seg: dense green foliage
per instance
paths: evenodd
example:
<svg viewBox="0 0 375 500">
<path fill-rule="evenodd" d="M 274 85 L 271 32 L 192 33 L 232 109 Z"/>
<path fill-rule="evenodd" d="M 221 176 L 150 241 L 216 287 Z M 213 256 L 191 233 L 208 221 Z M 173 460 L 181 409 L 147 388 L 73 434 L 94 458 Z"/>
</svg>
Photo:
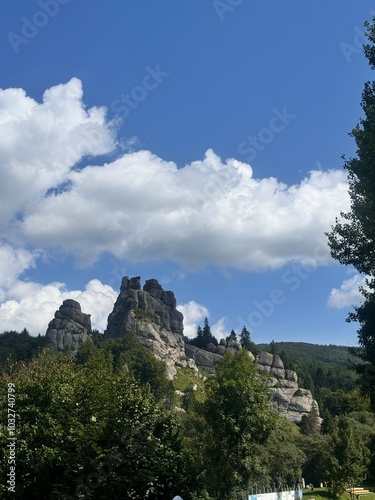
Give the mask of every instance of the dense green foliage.
<svg viewBox="0 0 375 500">
<path fill-rule="evenodd" d="M 244 350 L 237 355 L 226 355 L 218 365 L 217 376 L 205 379 L 191 370 L 181 369 L 174 383 L 186 392 L 180 403 L 184 405 L 186 413 L 172 411 L 171 383 L 166 377 L 164 364 L 142 347 L 133 335 L 123 339 L 109 340 L 98 339 L 83 345 L 74 361 L 67 355 L 45 350 L 28 362 L 9 362 L 3 365 L 0 375 L 1 409 L 7 409 L 6 395 L 9 382 L 15 386 L 15 404 L 17 443 L 16 493 L 4 493 L 3 498 L 127 498 L 131 499 L 170 498 L 179 493 L 186 499 L 232 499 L 255 483 L 272 484 L 296 482 L 301 473 L 304 455 L 297 447 L 298 428 L 269 410 L 269 396 L 264 375 L 259 372 Z M 6 411 L 2 411 L 0 427 L 0 476 L 4 479 L 9 468 L 8 435 Z"/>
<path fill-rule="evenodd" d="M 295 484 L 300 476 L 305 455 L 297 448 L 298 427 L 271 411 L 269 405 L 270 395 L 266 386 L 266 379 L 250 360 L 245 350 L 234 356 L 227 353 L 217 366 L 217 375 L 206 380 L 205 399 L 189 406 L 187 413 L 182 416 L 183 447 L 186 464 L 192 479 L 191 487 L 195 494 L 190 498 L 235 499 L 238 492 L 250 491 L 257 484 L 280 487 L 286 483 Z"/>
<path fill-rule="evenodd" d="M 271 352 L 271 347 L 273 352 L 279 354 L 283 361 L 286 369 L 297 371 L 300 385 L 311 390 L 315 394 L 315 389 L 324 387 L 333 391 L 342 390 L 352 390 L 357 388 L 358 377 L 355 372 L 354 367 L 358 363 L 358 359 L 350 353 L 347 347 L 331 345 L 320 345 L 298 342 L 272 342 L 272 344 L 260 344 L 257 346 L 266 351 Z"/>
<path fill-rule="evenodd" d="M 186 339 L 189 343 L 197 347 L 204 349 L 206 348 L 208 344 L 212 344 L 216 346 L 219 344 L 215 336 L 212 333 L 207 316 L 204 320 L 204 324 L 203 328 L 199 325 L 197 329 L 196 337 L 190 340 Z"/>
<path fill-rule="evenodd" d="M 202 500 L 235 499 L 245 492 L 264 487 L 274 489 L 292 487 L 302 478 L 317 485 L 325 479 L 331 486 L 332 494 L 337 495 L 353 481 L 360 481 L 365 473 L 373 478 L 375 470 L 375 416 L 370 411 L 369 401 L 356 388 L 357 376 L 351 367 L 354 358 L 345 347 L 280 342 L 256 347 L 260 350 L 268 350 L 281 355 L 287 368 L 294 369 L 310 382 L 324 419 L 321 429 L 315 410 L 304 417 L 298 427 L 270 410 L 266 376 L 257 370 L 244 349 L 236 355 L 226 354 L 218 365 L 216 377 L 207 377 L 188 368 L 180 368 L 173 382 L 167 379 L 166 367 L 131 334 L 123 338 L 106 340 L 97 332 L 94 342 L 87 342 L 80 349 L 75 359 L 48 351 L 34 352 L 23 361 L 5 361 L 0 372 L 1 408 L 6 408 L 7 383 L 16 384 L 17 468 L 17 494 L 5 492 L 3 498 L 115 498 L 171 498 L 178 493 L 185 499 Z M 6 416 L 4 411 L 0 426 L 0 476 L 5 477 L 9 467 L 8 460 Z M 23 343 L 15 339 L 14 359 L 22 358 Z M 239 340 L 250 339 L 245 331 Z M 28 339 L 27 331 L 18 336 Z M 176 405 L 185 410 L 176 411 Z"/>
<path fill-rule="evenodd" d="M 138 382 L 142 385 L 147 384 L 157 401 L 163 401 L 171 406 L 173 402 L 174 393 L 171 381 L 167 379 L 166 365 L 155 357 L 150 351 L 142 347 L 136 336 L 131 333 L 126 336 L 121 338 L 104 340 L 101 338 L 95 343 L 88 342 L 82 345 L 76 357 L 76 362 L 80 364 L 85 364 L 89 359 L 103 351 L 107 358 L 111 361 L 114 373 L 118 373 L 126 365 Z"/>
<path fill-rule="evenodd" d="M 359 425 L 353 420 L 346 416 L 335 417 L 332 423 L 332 427 L 328 439 L 328 446 L 324 449 L 321 461 L 323 470 L 324 478 L 329 480 L 334 495 L 338 497 L 343 493 L 348 486 L 356 484 L 362 480 L 367 470 L 370 452 L 366 444 L 366 439 Z"/>
<path fill-rule="evenodd" d="M 357 148 L 357 156 L 345 161 L 345 168 L 348 172 L 349 192 L 351 203 L 351 208 L 349 212 L 341 213 L 330 233 L 327 234 L 332 256 L 342 264 L 354 266 L 358 272 L 366 276 L 367 288 L 362 288 L 363 303 L 357 307 L 348 315 L 348 321 L 355 321 L 359 323 L 358 336 L 358 341 L 362 348 L 361 357 L 368 363 L 368 367 L 361 371 L 364 389 L 370 396 L 375 407 L 375 277 L 375 82 L 366 82 L 362 96 L 362 105 L 364 116 L 350 134 L 354 138 Z M 369 42 L 365 47 L 365 53 L 372 69 L 375 69 L 375 17 L 372 24 L 367 23 L 367 35 Z"/>
<path fill-rule="evenodd" d="M 15 494 L 9 494 L 11 498 L 60 498 L 63 493 L 75 498 L 82 494 L 91 495 L 95 498 L 126 498 L 140 499 L 172 497 L 179 488 L 183 475 L 180 458 L 180 446 L 174 417 L 157 404 L 148 386 L 138 383 L 125 364 L 114 371 L 110 352 L 98 348 L 84 364 L 75 363 L 69 357 L 46 351 L 28 364 L 16 364 L 1 377 L 1 408 L 6 408 L 7 383 L 13 383 L 16 389 L 16 468 L 17 486 Z M 0 473 L 2 478 L 6 477 L 7 441 L 7 431 L 3 412 L 0 431 L 1 451 Z"/>
<path fill-rule="evenodd" d="M 8 358 L 18 361 L 21 360 L 25 361 L 29 360 L 38 354 L 39 349 L 45 346 L 45 337 L 39 336 L 33 338 L 25 328 L 21 333 L 14 331 L 7 331 L 1 334 L 0 335 L 0 364 L 4 364 Z"/>
</svg>

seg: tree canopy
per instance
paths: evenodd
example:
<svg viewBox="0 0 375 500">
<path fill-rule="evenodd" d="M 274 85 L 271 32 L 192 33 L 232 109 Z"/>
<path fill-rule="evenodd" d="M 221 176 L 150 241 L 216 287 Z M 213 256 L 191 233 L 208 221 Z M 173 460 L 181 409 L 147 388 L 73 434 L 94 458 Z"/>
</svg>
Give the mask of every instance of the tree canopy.
<svg viewBox="0 0 375 500">
<path fill-rule="evenodd" d="M 345 159 L 345 168 L 348 173 L 349 191 L 351 207 L 349 212 L 341 212 L 341 217 L 337 218 L 331 232 L 327 234 L 332 256 L 342 264 L 354 266 L 358 272 L 366 276 L 367 287 L 362 287 L 363 303 L 357 307 L 348 315 L 348 321 L 355 321 L 359 322 L 358 338 L 359 344 L 363 347 L 362 354 L 363 359 L 373 366 L 375 365 L 375 81 L 365 83 L 361 104 L 364 112 L 364 116 L 350 134 L 354 138 L 357 148 L 356 157 Z M 364 47 L 364 51 L 372 69 L 375 69 L 375 17 L 371 23 L 366 23 L 368 43 Z M 374 370 L 364 370 L 365 386 L 375 405 Z"/>
</svg>

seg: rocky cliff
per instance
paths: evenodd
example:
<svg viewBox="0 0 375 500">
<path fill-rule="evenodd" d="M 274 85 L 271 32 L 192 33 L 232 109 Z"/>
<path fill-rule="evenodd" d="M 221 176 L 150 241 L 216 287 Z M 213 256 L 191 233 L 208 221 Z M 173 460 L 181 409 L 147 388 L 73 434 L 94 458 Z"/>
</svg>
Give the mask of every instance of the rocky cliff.
<svg viewBox="0 0 375 500">
<path fill-rule="evenodd" d="M 91 339 L 90 335 L 92 332 L 90 315 L 82 312 L 80 304 L 76 301 L 71 299 L 66 299 L 55 313 L 54 318 L 49 323 L 46 334 L 46 338 L 49 345 L 56 351 L 63 351 L 67 350 L 74 355 L 83 343 Z"/>
<path fill-rule="evenodd" d="M 314 400 L 310 390 L 305 389 L 298 387 L 298 377 L 296 372 L 291 370 L 285 370 L 283 362 L 278 354 L 273 355 L 263 351 L 255 360 L 259 365 L 259 369 L 269 374 L 270 376 L 268 384 L 273 395 L 272 402 L 273 408 L 280 414 L 284 416 L 289 420 L 299 423 L 304 415 L 309 415 L 311 411 L 315 408 L 319 416 L 319 410 L 317 402 Z"/>
<path fill-rule="evenodd" d="M 262 352 L 255 358 L 253 354 L 249 352 L 249 356 L 251 360 L 258 364 L 259 370 L 269 374 L 268 385 L 272 394 L 272 406 L 277 412 L 293 422 L 300 422 L 304 414 L 308 416 L 314 407 L 319 415 L 318 403 L 314 400 L 310 390 L 305 389 L 298 387 L 298 377 L 296 372 L 291 370 L 285 370 L 283 362 L 279 355 Z M 225 352 L 235 353 L 242 348 L 238 342 L 232 341 L 224 348 L 225 342 L 213 349 L 207 351 L 188 344 L 185 345 L 185 349 L 186 355 L 194 360 L 198 368 L 209 374 L 215 374 L 215 365 L 221 359 L 221 355 Z"/>
<path fill-rule="evenodd" d="M 224 353 L 228 352 L 234 354 L 243 348 L 240 343 L 231 339 L 228 344 L 223 338 L 219 345 L 209 344 L 207 345 L 206 349 L 202 349 L 187 343 L 185 343 L 185 353 L 188 358 L 193 359 L 197 367 L 209 374 L 215 374 L 215 366 L 220 360 Z M 250 353 L 249 353 L 252 361 L 256 358 Z"/>
<path fill-rule="evenodd" d="M 173 292 L 164 290 L 155 279 L 146 280 L 145 285 L 141 287 L 140 277 L 130 278 L 126 276 L 122 280 L 120 292 L 113 309 L 108 318 L 108 324 L 105 333 L 105 338 L 116 338 L 125 335 L 129 332 L 134 332 L 142 344 L 154 353 L 156 357 L 164 361 L 167 366 L 168 375 L 172 378 L 176 373 L 176 366 L 195 366 L 194 361 L 188 359 L 185 354 L 183 334 L 183 316 L 176 308 L 176 301 Z"/>
<path fill-rule="evenodd" d="M 176 308 L 176 301 L 173 292 L 164 290 L 155 279 L 147 279 L 142 289 L 140 277 L 130 278 L 126 276 L 122 279 L 120 293 L 108 318 L 107 328 L 104 334 L 106 338 L 116 338 L 124 336 L 129 332 L 134 332 L 142 344 L 166 363 L 168 376 L 172 379 L 177 372 L 177 367 L 189 367 L 196 370 L 200 369 L 209 374 L 215 374 L 215 366 L 225 352 L 235 353 L 243 348 L 239 342 L 232 340 L 228 343 L 223 339 L 218 346 L 209 343 L 205 350 L 184 343 L 183 332 L 183 316 Z M 285 370 L 280 356 L 263 352 L 256 358 L 249 352 L 250 359 L 258 364 L 260 370 L 269 374 L 269 387 L 273 394 L 272 405 L 277 412 L 294 422 L 300 422 L 303 416 L 309 414 L 313 409 L 319 411 L 310 391 L 299 387 L 296 371 Z M 55 314 L 55 318 L 49 324 L 46 336 L 54 349 L 58 351 L 69 350 L 74 354 L 83 342 L 90 340 L 91 326 L 90 315 L 82 313 L 79 303 L 71 299 L 65 301 Z"/>
</svg>

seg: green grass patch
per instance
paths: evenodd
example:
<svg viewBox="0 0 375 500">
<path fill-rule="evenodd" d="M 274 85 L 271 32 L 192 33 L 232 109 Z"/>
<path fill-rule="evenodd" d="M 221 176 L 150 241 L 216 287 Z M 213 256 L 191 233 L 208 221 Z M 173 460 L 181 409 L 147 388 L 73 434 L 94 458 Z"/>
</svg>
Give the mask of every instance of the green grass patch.
<svg viewBox="0 0 375 500">
<path fill-rule="evenodd" d="M 314 490 L 306 489 L 303 490 L 303 500 L 328 500 L 333 498 L 332 493 L 331 495 L 327 488 L 314 488 Z M 364 485 L 363 488 L 371 491 L 371 494 L 362 495 L 358 498 L 361 500 L 375 500 L 375 488 Z M 351 497 L 349 493 L 343 493 L 340 498 L 340 500 L 351 500 Z M 361 485 L 357 485 L 355 486 L 361 487 Z"/>
<path fill-rule="evenodd" d="M 186 389 L 191 388 L 195 385 L 197 385 L 197 389 L 195 392 L 195 396 L 198 401 L 203 401 L 205 396 L 204 395 L 204 385 L 203 376 L 200 372 L 196 372 L 190 368 L 185 368 L 179 367 L 173 381 L 173 385 L 174 389 L 180 391 L 185 392 Z"/>
</svg>

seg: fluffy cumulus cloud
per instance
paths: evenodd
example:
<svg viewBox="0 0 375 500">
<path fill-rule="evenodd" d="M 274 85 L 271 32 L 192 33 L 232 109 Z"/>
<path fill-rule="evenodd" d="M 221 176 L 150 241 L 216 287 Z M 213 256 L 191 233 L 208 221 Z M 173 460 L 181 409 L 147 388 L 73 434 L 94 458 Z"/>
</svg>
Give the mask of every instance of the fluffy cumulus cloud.
<svg viewBox="0 0 375 500">
<path fill-rule="evenodd" d="M 34 266 L 37 255 L 37 253 L 33 253 L 22 248 L 14 248 L 10 245 L 6 243 L 0 244 L 0 299 L 5 292 L 3 290 L 9 289 L 21 274 L 27 269 Z"/>
<path fill-rule="evenodd" d="M 190 338 L 196 337 L 196 335 L 198 324 L 203 328 L 204 319 L 209 317 L 209 311 L 206 306 L 200 304 L 192 300 L 187 303 L 178 305 L 177 308 L 184 316 L 184 335 Z M 215 324 L 211 326 L 211 333 L 219 340 L 228 336 L 229 332 L 226 327 L 225 322 L 225 318 L 220 318 Z"/>
<path fill-rule="evenodd" d="M 84 157 L 107 153 L 115 148 L 115 137 L 113 125 L 107 122 L 105 108 L 95 107 L 87 110 L 82 100 L 83 95 L 81 82 L 75 77 L 66 84 L 60 84 L 45 91 L 41 104 L 27 96 L 24 90 L 13 88 L 0 90 L 0 194 L 2 202 L 2 208 L 0 220 L 0 229 L 4 230 L 10 220 L 33 211 L 49 189 L 55 188 L 67 181 L 67 175 L 72 167 Z"/>
<path fill-rule="evenodd" d="M 36 246 L 53 247 L 74 254 L 83 263 L 92 263 L 102 252 L 110 252 L 118 257 L 138 261 L 147 261 L 167 258 L 192 269 L 208 263 L 250 270 L 277 268 L 292 260 L 304 262 L 311 260 L 324 232 L 328 230 L 339 212 L 348 208 L 347 186 L 344 173 L 337 171 L 323 172 L 314 171 L 298 185 L 288 186 L 279 182 L 275 178 L 255 179 L 250 166 L 233 159 L 223 162 L 210 149 L 203 160 L 192 163 L 179 170 L 173 162 L 167 162 L 147 151 L 126 154 L 114 162 L 100 166 L 89 166 L 80 171 L 74 171 L 69 175 L 70 189 L 44 198 L 20 224 L 20 229 L 26 240 Z"/>
<path fill-rule="evenodd" d="M 211 331 L 214 336 L 215 336 L 217 340 L 225 339 L 230 333 L 226 326 L 225 321 L 226 318 L 221 318 L 211 327 Z"/>
<path fill-rule="evenodd" d="M 91 315 L 92 327 L 102 331 L 106 328 L 108 315 L 112 311 L 114 302 L 118 295 L 110 286 L 106 285 L 95 279 L 90 281 L 83 291 L 78 290 L 68 291 L 63 283 L 52 283 L 48 285 L 42 285 L 37 283 L 16 281 L 8 292 L 12 299 L 7 300 L 0 305 L 0 317 L 1 331 L 13 330 L 20 331 L 26 327 L 32 335 L 45 334 L 49 321 L 53 318 L 56 311 L 65 299 L 70 298 L 77 300 L 81 305 L 82 311 Z"/>
<path fill-rule="evenodd" d="M 90 282 L 84 291 L 67 292 L 62 284 L 43 285 L 26 281 L 28 268 L 38 265 L 38 256 L 51 253 L 73 255 L 81 265 L 88 265 L 105 253 L 134 262 L 172 260 L 191 270 L 209 264 L 246 270 L 262 270 L 278 268 L 291 261 L 313 264 L 326 264 L 330 259 L 323 233 L 328 230 L 340 211 L 350 209 L 345 172 L 339 171 L 313 171 L 297 185 L 287 185 L 272 177 L 261 179 L 254 177 L 251 166 L 231 158 L 223 161 L 209 148 L 204 158 L 179 168 L 174 162 L 164 160 L 148 151 L 135 151 L 119 154 L 117 160 L 95 165 L 95 156 L 113 153 L 118 146 L 115 123 L 107 120 L 105 107 L 85 107 L 81 81 L 74 79 L 46 90 L 40 103 L 20 89 L 0 89 L 0 192 L 2 203 L 0 218 L 0 317 L 3 329 L 19 329 L 27 325 L 34 333 L 45 330 L 46 324 L 66 296 L 79 299 L 84 310 L 92 315 L 94 327 L 103 329 L 115 295 L 112 289 L 95 280 Z M 207 315 L 205 307 L 191 302 L 184 311 L 187 335 L 195 333 L 196 324 Z M 225 335 L 225 324 L 223 320 L 215 326 L 219 337 Z"/>
<path fill-rule="evenodd" d="M 180 168 L 147 151 L 126 153 L 113 162 L 77 169 L 73 167 L 83 158 L 113 151 L 116 143 L 113 126 L 106 121 L 105 109 L 95 107 L 87 110 L 83 104 L 81 82 L 74 77 L 69 83 L 46 90 L 42 104 L 27 96 L 22 89 L 0 90 L 0 156 L 1 194 L 4 208 L 0 226 L 12 238 L 36 248 L 54 249 L 73 254 L 81 264 L 90 264 L 105 251 L 134 262 L 167 259 L 173 260 L 191 269 L 208 263 L 248 270 L 276 269 L 291 260 L 305 262 L 310 261 L 323 233 L 328 230 L 336 215 L 349 207 L 345 173 L 340 171 L 313 171 L 298 184 L 289 186 L 273 178 L 256 179 L 250 166 L 234 159 L 223 161 L 210 149 L 204 158 Z"/>
<path fill-rule="evenodd" d="M 328 300 L 327 305 L 332 308 L 343 308 L 355 306 L 359 305 L 363 301 L 363 297 L 360 291 L 360 287 L 367 289 L 366 278 L 356 273 L 350 278 L 346 280 L 341 284 L 340 288 L 333 288 L 330 293 Z"/>
<path fill-rule="evenodd" d="M 209 316 L 209 312 L 207 308 L 203 305 L 202 305 L 192 300 L 187 303 L 178 305 L 177 308 L 184 316 L 184 335 L 190 338 L 195 338 L 198 325 L 203 323 L 204 318 Z"/>
</svg>

